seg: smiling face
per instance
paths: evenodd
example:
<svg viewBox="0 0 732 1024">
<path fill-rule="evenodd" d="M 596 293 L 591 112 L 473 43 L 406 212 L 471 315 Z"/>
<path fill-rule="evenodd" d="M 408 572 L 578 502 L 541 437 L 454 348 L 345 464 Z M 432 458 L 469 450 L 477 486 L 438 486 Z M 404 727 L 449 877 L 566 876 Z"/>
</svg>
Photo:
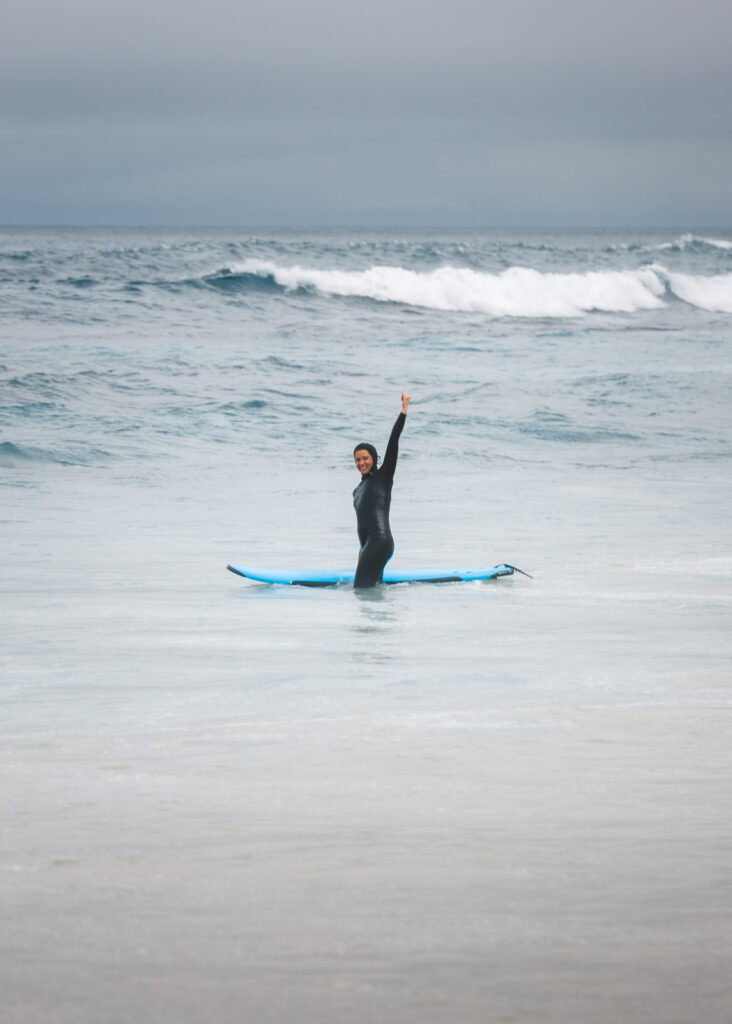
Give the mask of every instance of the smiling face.
<svg viewBox="0 0 732 1024">
<path fill-rule="evenodd" d="M 370 453 L 364 449 L 358 449 L 354 455 L 355 464 L 362 476 L 368 474 L 373 467 L 373 459 Z"/>
</svg>

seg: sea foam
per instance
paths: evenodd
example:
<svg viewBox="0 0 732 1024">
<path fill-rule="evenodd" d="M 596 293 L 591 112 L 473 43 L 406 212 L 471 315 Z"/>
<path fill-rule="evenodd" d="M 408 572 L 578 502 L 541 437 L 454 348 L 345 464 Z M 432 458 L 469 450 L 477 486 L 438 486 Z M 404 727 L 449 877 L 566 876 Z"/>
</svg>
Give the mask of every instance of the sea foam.
<svg viewBox="0 0 732 1024">
<path fill-rule="evenodd" d="M 724 250 L 732 250 L 732 241 L 726 239 L 697 236 L 688 232 L 674 242 L 662 243 L 657 247 L 661 250 L 674 250 L 683 251 L 690 248 L 698 248 L 709 247 Z"/>
<path fill-rule="evenodd" d="M 669 288 L 672 293 L 683 301 L 698 308 L 711 312 L 732 313 L 732 273 L 714 276 L 703 276 L 678 273 L 668 273 Z"/>
<path fill-rule="evenodd" d="M 299 266 L 281 266 L 271 261 L 250 260 L 229 269 L 232 274 L 253 275 L 268 279 L 289 290 L 305 288 L 331 295 L 365 298 L 437 310 L 482 313 L 497 317 L 575 317 L 591 311 L 624 312 L 653 309 L 662 306 L 666 287 L 658 273 L 650 268 L 615 271 L 589 271 L 582 273 L 544 273 L 527 267 L 512 267 L 498 274 L 457 267 L 447 266 L 425 273 L 394 266 L 375 266 L 363 271 L 324 270 Z"/>
</svg>

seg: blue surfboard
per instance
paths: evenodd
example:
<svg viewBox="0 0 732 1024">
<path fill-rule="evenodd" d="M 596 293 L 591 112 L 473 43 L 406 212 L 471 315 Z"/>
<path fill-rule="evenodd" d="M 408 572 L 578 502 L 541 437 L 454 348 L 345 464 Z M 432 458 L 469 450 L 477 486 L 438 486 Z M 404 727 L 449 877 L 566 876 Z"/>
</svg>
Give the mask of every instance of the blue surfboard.
<svg viewBox="0 0 732 1024">
<path fill-rule="evenodd" d="M 236 566 L 229 563 L 228 570 L 247 579 L 263 583 L 317 587 L 332 586 L 354 582 L 355 569 L 306 569 L 284 570 L 246 566 Z M 528 575 L 516 567 L 506 564 L 501 564 L 492 567 L 464 569 L 450 568 L 424 568 L 400 570 L 386 566 L 382 580 L 386 584 L 413 583 L 417 582 L 434 583 L 486 580 L 511 575 L 516 572 Z"/>
</svg>

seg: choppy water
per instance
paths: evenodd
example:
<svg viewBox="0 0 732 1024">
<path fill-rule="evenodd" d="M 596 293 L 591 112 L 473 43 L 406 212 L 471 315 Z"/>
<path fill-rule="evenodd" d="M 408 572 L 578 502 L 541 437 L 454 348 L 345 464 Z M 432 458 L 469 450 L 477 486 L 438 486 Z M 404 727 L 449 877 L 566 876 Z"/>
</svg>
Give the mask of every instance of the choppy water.
<svg viewBox="0 0 732 1024">
<path fill-rule="evenodd" d="M 728 1021 L 732 1006 L 729 984 L 730 588 L 732 233 L 299 232 L 3 229 L 0 233 L 0 475 L 4 837 L 0 877 L 7 910 L 1 972 L 4 1006 L 13 1021 L 549 1021 Z M 365 438 L 383 449 L 404 386 L 414 397 L 402 443 L 392 511 L 396 564 L 512 562 L 535 575 L 483 584 L 317 591 L 253 586 L 225 572 L 226 562 L 347 564 L 356 558 L 351 449 Z"/>
</svg>

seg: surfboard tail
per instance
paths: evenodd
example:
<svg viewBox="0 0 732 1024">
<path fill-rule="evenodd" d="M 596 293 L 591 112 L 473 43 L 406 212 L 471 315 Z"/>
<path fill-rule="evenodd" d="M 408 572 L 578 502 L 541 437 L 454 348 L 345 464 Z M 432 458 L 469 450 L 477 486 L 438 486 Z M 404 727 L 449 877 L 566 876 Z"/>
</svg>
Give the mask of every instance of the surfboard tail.
<svg viewBox="0 0 732 1024">
<path fill-rule="evenodd" d="M 508 568 L 512 570 L 512 572 L 516 572 L 521 574 L 527 577 L 527 578 L 534 579 L 534 577 L 523 570 L 517 567 L 512 565 L 506 564 Z"/>
</svg>

